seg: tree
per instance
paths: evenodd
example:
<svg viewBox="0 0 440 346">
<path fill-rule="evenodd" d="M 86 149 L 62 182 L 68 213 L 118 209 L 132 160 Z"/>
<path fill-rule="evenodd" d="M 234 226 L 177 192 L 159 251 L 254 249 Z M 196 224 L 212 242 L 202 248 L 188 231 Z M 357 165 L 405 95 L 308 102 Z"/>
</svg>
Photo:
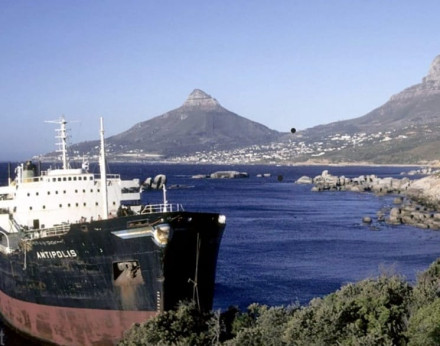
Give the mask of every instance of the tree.
<svg viewBox="0 0 440 346">
<path fill-rule="evenodd" d="M 407 334 L 409 341 L 407 346 L 417 346 L 421 345 L 428 346 L 435 346 L 440 345 L 440 298 L 436 298 L 433 302 L 418 309 L 411 317 L 409 321 Z"/>
<path fill-rule="evenodd" d="M 288 323 L 284 336 L 284 341 L 289 345 L 357 344 L 362 345 L 403 345 L 406 341 L 405 331 L 412 297 L 412 288 L 400 277 L 396 276 L 388 277 L 383 275 L 376 279 L 369 279 L 353 284 L 348 284 L 337 291 L 325 297 L 312 300 L 309 305 L 299 310 Z"/>
<path fill-rule="evenodd" d="M 146 345 L 208 345 L 214 345 L 218 337 L 217 323 L 218 317 L 213 313 L 206 313 L 200 312 L 194 302 L 186 303 L 179 303 L 177 310 L 166 311 L 143 323 L 135 325 L 125 333 L 124 338 L 119 345 L 123 346 Z"/>
</svg>

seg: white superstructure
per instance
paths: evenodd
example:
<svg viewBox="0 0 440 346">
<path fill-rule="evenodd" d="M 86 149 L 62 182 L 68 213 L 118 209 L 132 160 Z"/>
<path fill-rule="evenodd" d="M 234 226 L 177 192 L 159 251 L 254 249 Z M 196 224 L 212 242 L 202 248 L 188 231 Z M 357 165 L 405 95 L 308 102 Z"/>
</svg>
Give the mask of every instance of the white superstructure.
<svg viewBox="0 0 440 346">
<path fill-rule="evenodd" d="M 120 208 L 131 208 L 135 213 L 140 211 L 140 179 L 122 180 L 118 174 L 105 174 L 105 158 L 103 154 L 100 161 L 101 175 L 96 175 L 89 172 L 86 164 L 83 168 L 73 169 L 68 165 L 66 150 L 66 122 L 63 117 L 59 122 L 60 126 L 60 134 L 63 162 L 63 167 L 59 169 L 50 169 L 42 171 L 30 161 L 17 167 L 15 171 L 16 177 L 6 186 L 0 187 L 0 229 L 9 233 L 16 232 L 21 229 L 47 229 L 62 225 L 115 217 L 120 212 Z M 103 125 L 101 120 L 101 145 L 104 149 Z"/>
</svg>

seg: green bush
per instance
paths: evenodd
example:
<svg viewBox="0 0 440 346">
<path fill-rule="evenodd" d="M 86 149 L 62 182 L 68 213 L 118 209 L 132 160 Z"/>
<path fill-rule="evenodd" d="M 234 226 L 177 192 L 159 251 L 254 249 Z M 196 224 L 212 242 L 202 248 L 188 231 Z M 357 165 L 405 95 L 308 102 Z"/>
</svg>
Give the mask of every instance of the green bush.
<svg viewBox="0 0 440 346">
<path fill-rule="evenodd" d="M 416 309 L 432 302 L 436 299 L 440 297 L 440 259 L 435 260 L 427 270 L 422 273 L 418 275 L 417 282 L 414 291 L 415 307 Z"/>
<path fill-rule="evenodd" d="M 408 346 L 435 346 L 440 345 L 440 298 L 436 298 L 433 302 L 418 309 L 411 317 L 408 324 L 408 330 L 407 334 L 409 339 Z"/>
<path fill-rule="evenodd" d="M 198 310 L 195 303 L 181 303 L 176 311 L 167 311 L 144 323 L 131 328 L 119 345 L 208 345 L 247 346 L 334 345 L 412 345 L 440 345 L 440 259 L 419 275 L 414 289 L 402 277 L 382 275 L 375 279 L 369 279 L 346 285 L 337 291 L 322 298 L 313 299 L 308 305 L 285 308 L 255 304 L 251 304 L 244 313 L 234 306 L 222 313 L 203 313 Z"/>
<path fill-rule="evenodd" d="M 288 323 L 284 336 L 284 341 L 289 345 L 356 345 L 404 345 L 407 339 L 403 333 L 406 329 L 406 324 L 409 314 L 412 288 L 401 278 L 396 276 L 390 277 L 382 276 L 375 280 L 369 279 L 353 284 L 348 284 L 336 292 L 325 297 L 312 300 L 309 305 L 299 310 Z"/>
<path fill-rule="evenodd" d="M 284 329 L 293 311 L 292 309 L 288 309 L 281 307 L 269 307 L 265 305 L 253 304 L 248 307 L 247 313 L 238 313 L 232 325 L 232 329 L 234 337 L 226 343 L 227 345 L 272 346 L 283 345 L 284 343 L 282 339 Z"/>
<path fill-rule="evenodd" d="M 124 346 L 147 345 L 212 345 L 218 343 L 219 334 L 219 319 L 217 314 L 200 312 L 194 302 L 188 303 L 181 303 L 176 310 L 167 311 L 158 315 L 142 324 L 134 326 L 125 333 L 124 338 L 119 345 Z"/>
</svg>

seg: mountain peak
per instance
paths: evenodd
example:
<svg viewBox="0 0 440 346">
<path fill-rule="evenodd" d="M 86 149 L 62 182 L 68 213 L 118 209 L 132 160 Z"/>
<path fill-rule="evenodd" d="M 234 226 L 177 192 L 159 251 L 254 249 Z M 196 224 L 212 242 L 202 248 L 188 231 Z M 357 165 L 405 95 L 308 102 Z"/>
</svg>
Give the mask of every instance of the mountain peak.
<svg viewBox="0 0 440 346">
<path fill-rule="evenodd" d="M 200 108 L 204 110 L 216 109 L 219 107 L 221 107 L 218 101 L 203 91 L 199 89 L 194 89 L 188 97 L 186 101 L 184 102 L 183 107 Z"/>
<path fill-rule="evenodd" d="M 430 81 L 434 81 L 439 82 L 440 80 L 440 55 L 438 55 L 433 61 L 431 64 L 428 74 L 424 79 L 424 82 Z"/>
<path fill-rule="evenodd" d="M 440 93 L 440 55 L 436 56 L 431 64 L 427 75 L 422 79 L 422 83 L 417 84 L 412 86 L 405 89 L 399 93 L 394 95 L 390 99 L 390 101 L 408 100 L 413 98 L 433 96 L 438 96 Z"/>
</svg>

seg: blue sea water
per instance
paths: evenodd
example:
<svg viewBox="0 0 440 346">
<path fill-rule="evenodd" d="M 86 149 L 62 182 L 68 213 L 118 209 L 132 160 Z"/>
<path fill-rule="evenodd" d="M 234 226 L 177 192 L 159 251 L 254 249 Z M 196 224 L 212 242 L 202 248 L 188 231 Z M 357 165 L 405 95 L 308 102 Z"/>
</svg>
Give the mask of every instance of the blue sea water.
<svg viewBox="0 0 440 346">
<path fill-rule="evenodd" d="M 394 196 L 378 196 L 368 193 L 336 192 L 311 192 L 311 185 L 294 184 L 295 180 L 304 175 L 314 177 L 326 169 L 333 175 L 355 177 L 364 174 L 375 174 L 381 177 L 402 177 L 401 173 L 411 169 L 407 167 L 392 167 L 254 166 L 188 166 L 162 165 L 156 173 L 166 173 L 169 184 L 177 184 L 188 188 L 169 190 L 168 201 L 182 203 L 187 210 L 212 211 L 223 213 L 227 218 L 227 226 L 220 249 L 217 272 L 214 309 L 225 309 L 232 305 L 245 308 L 253 302 L 274 305 L 304 304 L 316 297 L 331 293 L 345 284 L 386 273 L 395 273 L 403 275 L 411 282 L 415 282 L 418 273 L 426 269 L 440 254 L 440 232 L 419 229 L 403 225 L 393 226 L 377 221 L 376 213 L 383 208 L 392 208 Z M 191 175 L 212 173 L 217 170 L 235 170 L 249 173 L 249 178 L 237 179 L 192 179 Z M 371 225 L 363 224 L 362 219 L 365 215 L 374 218 Z M 257 178 L 260 173 L 271 173 L 270 178 Z"/>
<path fill-rule="evenodd" d="M 227 225 L 219 252 L 214 303 L 214 309 L 226 309 L 233 304 L 243 309 L 254 302 L 275 306 L 299 303 L 305 304 L 315 297 L 320 297 L 335 291 L 344 284 L 376 276 L 383 272 L 403 274 L 409 282 L 415 282 L 418 273 L 425 270 L 440 254 L 440 232 L 401 225 L 393 226 L 377 221 L 376 212 L 384 208 L 392 208 L 394 196 L 378 196 L 368 193 L 338 192 L 311 192 L 311 185 L 294 184 L 295 180 L 304 175 L 313 177 L 328 169 L 332 175 L 355 177 L 364 174 L 375 174 L 381 177 L 391 177 L 401 178 L 401 172 L 409 171 L 410 167 L 304 166 L 239 166 L 148 164 L 111 164 L 109 173 L 120 173 L 124 179 L 137 178 L 142 179 L 162 173 L 167 175 L 168 202 L 184 204 L 185 210 L 218 212 L 227 216 Z M 192 175 L 213 173 L 220 170 L 235 170 L 249 173 L 249 178 L 235 179 L 193 179 Z M 142 197 L 144 202 L 157 203 L 162 200 L 162 191 L 148 191 Z M 371 216 L 374 222 L 370 225 L 361 223 L 364 216 Z M 6 182 L 6 167 L 0 166 L 2 183 Z M 256 174 L 270 173 L 271 177 L 259 178 Z"/>
</svg>

